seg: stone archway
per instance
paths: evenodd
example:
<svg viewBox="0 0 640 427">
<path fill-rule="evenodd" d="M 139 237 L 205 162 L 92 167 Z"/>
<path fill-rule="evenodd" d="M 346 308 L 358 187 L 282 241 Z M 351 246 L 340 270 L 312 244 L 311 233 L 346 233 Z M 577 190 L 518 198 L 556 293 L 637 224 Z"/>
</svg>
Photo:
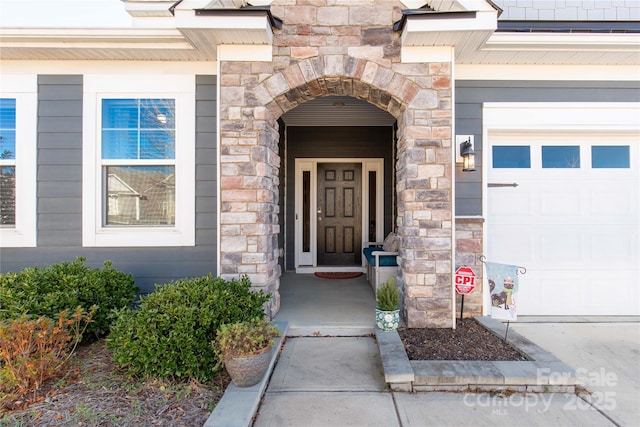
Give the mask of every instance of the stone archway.
<svg viewBox="0 0 640 427">
<path fill-rule="evenodd" d="M 279 278 L 281 274 L 278 258 L 278 195 L 280 159 L 278 152 L 278 118 L 286 112 L 307 101 L 327 95 L 351 96 L 368 102 L 388 112 L 397 119 L 396 180 L 397 203 L 396 232 L 399 236 L 399 281 L 405 296 L 404 314 L 408 327 L 451 326 L 453 302 L 451 288 L 453 249 L 452 237 L 451 62 L 401 63 L 396 36 L 392 31 L 391 8 L 384 29 L 366 22 L 361 23 L 360 37 L 346 37 L 343 42 L 352 44 L 324 55 L 320 49 L 292 48 L 289 35 L 281 34 L 274 38 L 274 62 L 220 62 L 220 89 L 220 237 L 221 276 L 230 277 L 247 273 L 255 287 L 273 295 L 268 314 L 273 315 L 279 310 Z M 366 44 L 371 34 L 383 42 L 373 48 Z M 329 35 L 321 36 L 317 43 L 330 45 Z M 357 25 L 336 25 L 351 33 Z M 310 20 L 307 6 L 297 10 Z M 307 26 L 297 25 L 296 31 L 308 31 Z M 300 18 L 294 13 L 287 13 L 285 17 Z"/>
</svg>

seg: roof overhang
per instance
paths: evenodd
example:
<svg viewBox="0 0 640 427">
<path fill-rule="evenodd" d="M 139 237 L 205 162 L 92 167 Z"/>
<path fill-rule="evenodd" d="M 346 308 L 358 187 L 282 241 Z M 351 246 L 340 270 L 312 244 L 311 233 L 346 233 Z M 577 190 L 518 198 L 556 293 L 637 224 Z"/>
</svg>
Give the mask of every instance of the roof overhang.
<svg viewBox="0 0 640 427">
<path fill-rule="evenodd" d="M 394 24 L 394 29 L 401 32 L 402 47 L 423 47 L 446 46 L 454 47 L 456 64 L 483 64 L 610 65 L 640 65 L 640 35 L 637 22 L 550 22 L 527 21 L 517 22 L 497 21 L 501 10 L 490 1 L 464 0 L 432 0 L 428 5 L 435 10 L 420 9 L 403 11 L 402 19 Z M 469 10 L 470 5 L 477 10 Z"/>
<path fill-rule="evenodd" d="M 70 29 L 34 28 L 0 28 L 0 57 L 4 60 L 25 59 L 29 60 L 33 59 L 92 60 L 200 60 L 205 59 L 177 29 L 153 29 L 137 28 L 121 29 L 117 28 L 101 29 L 74 28 Z"/>
<path fill-rule="evenodd" d="M 492 8 L 486 10 L 472 11 L 453 11 L 445 12 L 418 10 L 403 11 L 403 18 L 394 25 L 394 29 L 402 32 L 401 38 L 403 47 L 445 46 L 454 46 L 456 53 L 456 58 L 468 52 L 474 52 L 481 48 L 497 28 L 497 21 L 498 11 Z"/>
<path fill-rule="evenodd" d="M 217 45 L 271 45 L 273 40 L 272 26 L 278 28 L 282 23 L 270 13 L 269 8 L 214 9 L 186 9 L 179 6 L 174 10 L 176 27 L 196 49 L 213 58 L 217 57 Z"/>
<path fill-rule="evenodd" d="M 282 22 L 271 14 L 269 7 L 246 7 L 238 9 L 212 9 L 202 6 L 202 0 L 185 0 L 180 2 L 152 1 L 127 2 L 128 13 L 141 19 L 134 28 L 0 28 L 0 59 L 7 60 L 156 60 L 181 61 L 212 61 L 217 59 L 218 46 L 223 45 L 267 46 L 272 44 L 273 36 L 272 28 L 280 27 Z M 153 24 L 154 28 L 149 28 L 149 22 Z"/>
</svg>

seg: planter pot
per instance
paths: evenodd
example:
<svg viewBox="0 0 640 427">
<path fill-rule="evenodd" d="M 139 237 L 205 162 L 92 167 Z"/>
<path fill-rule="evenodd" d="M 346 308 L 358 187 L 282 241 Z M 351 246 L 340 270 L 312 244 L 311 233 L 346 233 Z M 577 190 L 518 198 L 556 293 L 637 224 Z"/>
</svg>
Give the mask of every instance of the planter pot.
<svg viewBox="0 0 640 427">
<path fill-rule="evenodd" d="M 376 323 L 378 328 L 384 331 L 392 331 L 397 329 L 399 325 L 399 310 L 389 311 L 384 311 L 377 308 L 375 309 Z"/>
<path fill-rule="evenodd" d="M 271 346 L 262 350 L 258 353 L 244 356 L 226 357 L 224 361 L 226 369 L 234 383 L 239 387 L 249 387 L 255 385 L 261 380 L 268 368 L 271 358 Z"/>
</svg>

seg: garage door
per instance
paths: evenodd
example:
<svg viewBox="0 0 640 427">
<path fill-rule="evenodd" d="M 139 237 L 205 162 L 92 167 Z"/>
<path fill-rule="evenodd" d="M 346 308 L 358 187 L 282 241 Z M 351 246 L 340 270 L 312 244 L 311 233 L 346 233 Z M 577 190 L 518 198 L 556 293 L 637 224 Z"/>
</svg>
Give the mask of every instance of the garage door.
<svg viewBox="0 0 640 427">
<path fill-rule="evenodd" d="M 525 266 L 528 272 L 520 278 L 518 315 L 640 315 L 639 279 L 640 275 L 640 208 L 639 143 L 637 134 L 629 133 L 557 131 L 539 132 L 500 131 L 487 133 L 488 146 L 484 151 L 488 167 L 487 187 L 487 258 L 491 261 Z"/>
</svg>

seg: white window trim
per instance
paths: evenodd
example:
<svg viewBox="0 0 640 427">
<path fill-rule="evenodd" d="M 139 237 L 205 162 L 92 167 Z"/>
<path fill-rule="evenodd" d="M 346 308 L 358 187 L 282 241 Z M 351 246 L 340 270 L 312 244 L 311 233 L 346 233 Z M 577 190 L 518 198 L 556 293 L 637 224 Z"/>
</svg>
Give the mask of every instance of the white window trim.
<svg viewBox="0 0 640 427">
<path fill-rule="evenodd" d="M 167 75 L 147 76 L 125 75 L 84 75 L 83 134 L 83 247 L 106 247 L 195 246 L 195 75 Z M 176 118 L 176 146 L 175 151 L 176 191 L 175 197 L 176 211 L 174 226 L 148 227 L 103 227 L 102 172 L 101 145 L 101 106 L 103 98 L 175 98 Z"/>
<path fill-rule="evenodd" d="M 37 75 L 3 75 L 1 80 L 0 97 L 5 98 L 16 98 L 16 157 L 15 161 L 16 173 L 16 222 L 14 227 L 0 227 L 0 247 L 35 247 L 37 243 L 37 210 L 36 206 L 37 188 L 36 178 L 37 166 Z"/>
</svg>

